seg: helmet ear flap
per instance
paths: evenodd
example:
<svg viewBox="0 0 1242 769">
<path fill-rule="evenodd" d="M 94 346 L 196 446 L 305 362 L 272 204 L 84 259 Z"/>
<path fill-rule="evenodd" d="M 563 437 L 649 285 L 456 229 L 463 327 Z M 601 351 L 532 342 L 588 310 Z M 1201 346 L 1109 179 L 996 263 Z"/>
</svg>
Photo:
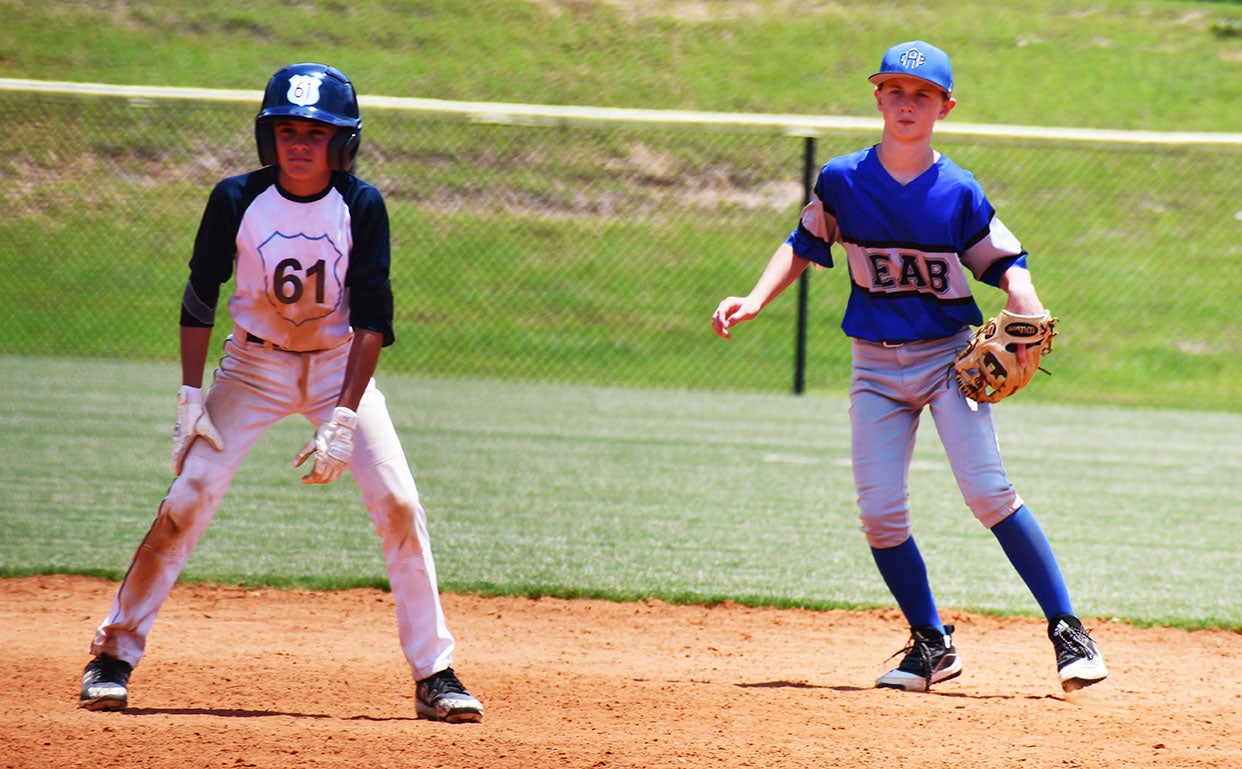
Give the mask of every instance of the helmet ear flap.
<svg viewBox="0 0 1242 769">
<path fill-rule="evenodd" d="M 330 167 L 337 170 L 349 171 L 359 148 L 361 129 L 355 129 L 341 128 L 329 143 L 328 152 L 328 158 Z"/>
<path fill-rule="evenodd" d="M 275 165 L 278 159 L 276 149 L 274 128 L 270 122 L 256 122 L 255 127 L 255 136 L 260 164 L 264 166 Z"/>
</svg>

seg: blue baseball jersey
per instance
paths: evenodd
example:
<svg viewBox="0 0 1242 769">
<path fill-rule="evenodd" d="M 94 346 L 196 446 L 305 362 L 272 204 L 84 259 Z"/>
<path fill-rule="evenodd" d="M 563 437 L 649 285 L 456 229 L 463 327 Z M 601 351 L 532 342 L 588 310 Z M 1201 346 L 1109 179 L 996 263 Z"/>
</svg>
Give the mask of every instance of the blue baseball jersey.
<svg viewBox="0 0 1242 769">
<path fill-rule="evenodd" d="M 350 340 L 352 327 L 381 331 L 386 345 L 393 341 L 389 219 L 382 196 L 373 186 L 345 172 L 333 172 L 330 185 L 320 194 L 308 198 L 295 196 L 279 188 L 275 165 L 224 180 L 215 186 L 205 207 L 190 262 L 190 277 L 182 307 L 182 326 L 212 326 L 222 283 L 235 277 L 235 290 L 228 303 L 230 316 L 238 327 L 291 351 L 330 349 Z"/>
<path fill-rule="evenodd" d="M 878 158 L 878 145 L 830 160 L 820 171 L 812 196 L 788 242 L 798 256 L 825 267 L 833 267 L 832 245 L 838 243 L 845 252 L 852 286 L 841 328 L 848 336 L 876 342 L 904 342 L 947 337 L 984 320 L 970 289 L 967 271 L 977 280 L 995 286 L 1010 265 L 1026 266 L 1026 251 L 998 218 L 975 177 L 941 154 L 929 170 L 906 185 L 899 184 L 883 167 Z"/>
</svg>

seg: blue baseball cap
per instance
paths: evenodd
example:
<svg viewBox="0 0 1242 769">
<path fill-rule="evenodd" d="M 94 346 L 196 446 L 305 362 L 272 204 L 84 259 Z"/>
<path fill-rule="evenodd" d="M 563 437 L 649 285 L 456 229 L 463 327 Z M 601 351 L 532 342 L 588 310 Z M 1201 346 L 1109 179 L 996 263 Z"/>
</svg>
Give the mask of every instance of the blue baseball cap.
<svg viewBox="0 0 1242 769">
<path fill-rule="evenodd" d="M 917 40 L 896 45 L 888 49 L 883 56 L 879 71 L 869 77 L 869 81 L 878 85 L 891 78 L 899 76 L 908 76 L 925 80 L 951 95 L 953 88 L 953 76 L 949 57 L 944 51 L 926 42 Z"/>
</svg>

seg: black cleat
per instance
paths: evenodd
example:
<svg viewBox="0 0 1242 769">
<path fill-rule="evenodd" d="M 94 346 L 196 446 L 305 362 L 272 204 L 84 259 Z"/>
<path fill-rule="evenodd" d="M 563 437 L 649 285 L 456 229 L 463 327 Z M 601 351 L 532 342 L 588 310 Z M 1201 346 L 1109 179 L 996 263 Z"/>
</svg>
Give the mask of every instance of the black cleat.
<svg viewBox="0 0 1242 769">
<path fill-rule="evenodd" d="M 1062 687 L 1065 692 L 1073 692 L 1099 682 L 1106 678 L 1108 673 L 1100 652 L 1078 618 L 1064 614 L 1049 621 L 1049 637 L 1053 644 L 1057 655 L 1057 665 Z"/>
<path fill-rule="evenodd" d="M 907 691 L 925 692 L 929 690 L 932 684 L 952 679 L 961 674 L 962 664 L 951 641 L 954 625 L 946 625 L 944 634 L 929 626 L 912 627 L 910 643 L 894 655 L 901 654 L 905 655 L 899 666 L 879 678 L 876 683 L 876 688 L 892 688 Z"/>
<path fill-rule="evenodd" d="M 468 692 L 450 667 L 417 682 L 416 695 L 416 708 L 420 718 L 455 723 L 482 721 L 483 711 L 481 703 Z"/>
<path fill-rule="evenodd" d="M 79 706 L 89 710 L 124 710 L 128 703 L 128 682 L 133 666 L 128 663 L 106 654 L 99 654 L 84 668 Z"/>
</svg>

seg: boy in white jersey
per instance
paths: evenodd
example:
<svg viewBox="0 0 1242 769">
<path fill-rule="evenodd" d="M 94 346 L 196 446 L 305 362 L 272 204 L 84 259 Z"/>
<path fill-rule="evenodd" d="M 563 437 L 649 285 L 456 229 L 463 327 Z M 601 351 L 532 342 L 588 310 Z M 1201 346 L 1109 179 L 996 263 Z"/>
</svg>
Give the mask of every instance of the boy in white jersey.
<svg viewBox="0 0 1242 769">
<path fill-rule="evenodd" d="M 852 340 L 853 373 L 850 392 L 851 452 L 862 526 L 876 565 L 911 628 L 901 664 L 876 680 L 877 687 L 919 692 L 960 675 L 963 668 L 952 639 L 954 628 L 941 622 L 922 557 L 911 535 L 907 479 L 919 418 L 924 408 L 930 410 L 963 497 L 978 520 L 992 531 L 1045 614 L 1063 689 L 1069 692 L 1105 679 L 1107 672 L 1097 647 L 1075 615 L 1064 580 L 1044 532 L 1012 486 L 1003 467 L 989 404 L 969 402 L 950 375 L 954 358 L 983 318 L 970 290 L 970 277 L 1005 290 L 1010 312 L 1035 315 L 1044 313 L 1026 265 L 1026 252 L 998 218 L 974 177 L 931 148 L 932 128 L 956 106 L 949 56 L 926 42 L 914 41 L 889 48 L 871 80 L 884 127 L 879 145 L 833 159 L 823 167 L 796 229 L 774 254 L 749 295 L 724 298 L 711 317 L 716 333 L 727 340 L 733 325 L 752 319 L 812 263 L 831 268 L 834 243 L 845 252 L 852 286 L 841 328 Z"/>
<path fill-rule="evenodd" d="M 174 480 L 135 555 L 108 614 L 95 635 L 80 694 L 81 708 L 118 711 L 128 706 L 128 679 L 140 659 L 157 613 L 212 518 L 244 457 L 271 424 L 297 413 L 318 427 L 294 460 L 295 467 L 314 457 L 303 484 L 326 484 L 350 469 L 380 538 L 397 611 L 399 639 L 415 680 L 416 711 L 421 718 L 471 723 L 482 719 L 482 704 L 467 692 L 450 667 L 454 644 L 441 609 L 424 508 L 384 400 L 372 377 L 382 348 L 393 342 L 389 228 L 386 205 L 377 189 L 347 172 L 359 147 L 361 123 L 354 86 L 339 69 L 308 62 L 282 68 L 269 81 L 254 127 L 262 169 L 221 181 L 211 192 L 197 235 L 182 303 L 180 338 L 182 376 L 172 454 Z M 228 304 L 233 327 L 208 393 L 203 394 L 203 376 L 221 285 L 232 277 L 236 285 Z"/>
</svg>

